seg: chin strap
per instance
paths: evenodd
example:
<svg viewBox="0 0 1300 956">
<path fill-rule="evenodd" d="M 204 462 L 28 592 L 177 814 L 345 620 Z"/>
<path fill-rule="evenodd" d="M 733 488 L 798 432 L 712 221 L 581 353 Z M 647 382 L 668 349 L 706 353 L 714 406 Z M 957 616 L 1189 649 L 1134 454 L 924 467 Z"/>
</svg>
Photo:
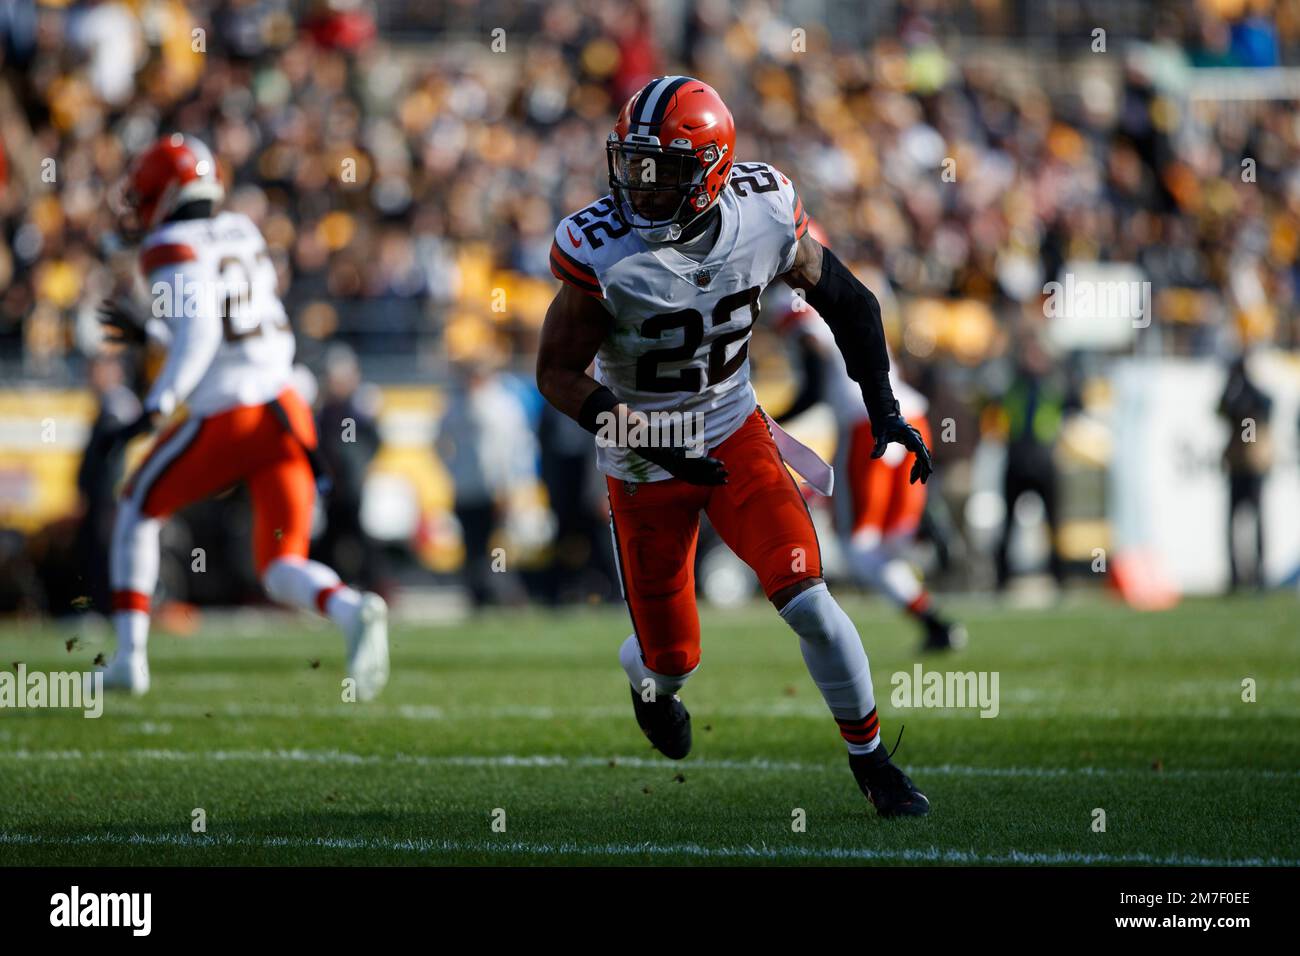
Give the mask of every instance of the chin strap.
<svg viewBox="0 0 1300 956">
<path fill-rule="evenodd" d="M 659 227 L 639 229 L 647 241 L 658 243 L 678 243 L 692 241 L 708 231 L 720 217 L 722 211 L 716 200 L 710 207 L 690 220 L 684 225 L 675 222 Z"/>
<path fill-rule="evenodd" d="M 678 241 L 682 231 L 680 225 L 673 223 L 666 226 L 649 228 L 639 230 L 647 241 L 654 243 L 669 243 Z"/>
</svg>

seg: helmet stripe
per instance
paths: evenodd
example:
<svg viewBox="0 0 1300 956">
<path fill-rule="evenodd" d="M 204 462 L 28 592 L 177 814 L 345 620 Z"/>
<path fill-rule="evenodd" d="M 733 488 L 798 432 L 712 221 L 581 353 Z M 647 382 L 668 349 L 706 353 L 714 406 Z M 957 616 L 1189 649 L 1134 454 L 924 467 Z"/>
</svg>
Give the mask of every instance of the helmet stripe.
<svg viewBox="0 0 1300 956">
<path fill-rule="evenodd" d="M 638 132 L 642 135 L 650 135 L 650 127 L 662 122 L 663 108 L 672 92 L 683 83 L 687 81 L 687 77 L 674 75 L 665 77 L 649 85 L 642 93 L 633 111 L 634 121 L 640 128 Z"/>
<path fill-rule="evenodd" d="M 670 81 L 671 77 L 663 77 L 648 84 L 643 90 L 633 111 L 633 121 L 637 124 L 643 126 L 648 125 L 649 119 L 660 90 Z"/>
<path fill-rule="evenodd" d="M 629 128 L 630 130 L 638 125 L 638 118 L 643 111 L 647 99 L 650 92 L 660 84 L 661 80 L 654 80 L 644 86 L 638 94 L 632 108 L 629 117 Z"/>
<path fill-rule="evenodd" d="M 655 106 L 650 122 L 656 127 L 662 124 L 664 116 L 675 92 L 684 85 L 691 81 L 689 77 L 680 76 L 672 78 L 673 82 L 664 90 Z"/>
</svg>

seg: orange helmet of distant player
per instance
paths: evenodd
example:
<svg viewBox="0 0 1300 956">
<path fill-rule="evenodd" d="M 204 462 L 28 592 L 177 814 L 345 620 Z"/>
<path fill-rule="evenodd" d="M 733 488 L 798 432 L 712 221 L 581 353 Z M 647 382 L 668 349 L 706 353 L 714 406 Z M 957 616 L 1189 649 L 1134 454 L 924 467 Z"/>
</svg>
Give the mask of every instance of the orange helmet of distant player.
<svg viewBox="0 0 1300 956">
<path fill-rule="evenodd" d="M 676 239 L 687 225 L 713 207 L 726 184 L 734 159 L 735 138 L 734 117 L 712 87 L 692 77 L 670 76 L 654 79 L 626 102 L 607 141 L 610 189 L 627 223 L 655 241 Z"/>
<path fill-rule="evenodd" d="M 225 196 L 217 165 L 207 146 L 195 137 L 174 133 L 162 137 L 136 157 L 129 168 L 120 199 L 120 213 L 127 233 L 139 233 L 156 227 L 182 205 L 197 200 L 219 201 Z"/>
</svg>

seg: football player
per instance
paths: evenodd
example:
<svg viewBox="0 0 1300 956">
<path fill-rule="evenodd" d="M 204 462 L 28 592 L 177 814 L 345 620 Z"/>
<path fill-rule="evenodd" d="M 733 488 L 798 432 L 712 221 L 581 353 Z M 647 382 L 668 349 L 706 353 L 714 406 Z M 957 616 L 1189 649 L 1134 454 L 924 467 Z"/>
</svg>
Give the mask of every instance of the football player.
<svg viewBox="0 0 1300 956">
<path fill-rule="evenodd" d="M 634 632 L 620 648 L 638 724 L 654 746 L 668 758 L 683 759 L 691 747 L 690 717 L 677 694 L 700 662 L 700 638 L 693 567 L 701 511 L 722 538 L 756 573 L 767 596 L 799 638 L 804 659 L 845 739 L 854 777 L 881 817 L 928 813 L 929 803 L 882 745 L 868 661 L 855 627 L 826 589 L 813 523 L 749 383 L 748 342 L 763 289 L 777 278 L 800 290 L 826 321 L 871 412 L 877 457 L 896 441 L 916 455 L 912 479 L 924 481 L 931 471 L 928 451 L 918 432 L 903 419 L 893 394 L 878 301 L 808 230 L 808 215 L 789 179 L 769 164 L 736 161 L 734 118 L 713 88 L 688 76 L 654 79 L 624 105 L 606 144 L 610 194 L 559 222 L 551 251 L 551 270 L 563 283 L 545 318 L 538 358 L 538 386 L 550 402 L 597 436 L 598 465 L 606 475 L 613 537 Z"/>
<path fill-rule="evenodd" d="M 837 523 L 850 570 L 857 581 L 870 585 L 919 622 L 924 632 L 922 650 L 939 651 L 961 647 L 967 642 L 965 627 L 944 617 L 902 553 L 919 528 L 926 501 L 926 484 L 909 480 L 916 463 L 914 454 L 900 444 L 889 447 L 883 456 L 872 456 L 875 443 L 868 411 L 859 388 L 850 377 L 828 327 L 797 293 L 791 293 L 790 309 L 778 325 L 783 334 L 794 341 L 803 372 L 800 388 L 789 407 L 775 418 L 782 424 L 822 401 L 833 411 L 838 427 L 838 456 L 842 471 L 847 473 L 847 496 L 836 496 Z M 899 378 L 895 367 L 890 369 L 891 383 L 903 417 L 928 443 L 929 435 L 926 398 Z M 824 247 L 826 239 L 815 221 L 809 231 Z"/>
<path fill-rule="evenodd" d="M 166 428 L 125 484 L 118 505 L 110 558 L 113 618 L 118 641 L 117 653 L 104 669 L 104 685 L 143 695 L 150 683 L 147 655 L 151 596 L 158 582 L 160 525 L 174 512 L 244 481 L 252 501 L 254 564 L 269 597 L 282 604 L 317 611 L 336 623 L 345 637 L 348 671 L 359 699 L 373 699 L 388 677 L 387 608 L 381 596 L 347 588 L 331 568 L 307 559 L 316 488 L 313 466 L 317 439 L 311 409 L 291 384 L 295 344 L 264 238 L 254 223 L 243 214 L 217 211 L 224 194 L 214 158 L 202 141 L 176 133 L 158 140 L 133 161 L 118 199 L 123 236 L 140 240 L 139 264 L 153 304 L 148 317 L 119 302 L 106 303 L 103 321 L 123 338 L 141 341 L 148 335 L 166 344 L 167 357 L 143 404 L 143 414 L 118 437 L 120 441 L 151 431 L 183 409 L 178 421 Z"/>
</svg>

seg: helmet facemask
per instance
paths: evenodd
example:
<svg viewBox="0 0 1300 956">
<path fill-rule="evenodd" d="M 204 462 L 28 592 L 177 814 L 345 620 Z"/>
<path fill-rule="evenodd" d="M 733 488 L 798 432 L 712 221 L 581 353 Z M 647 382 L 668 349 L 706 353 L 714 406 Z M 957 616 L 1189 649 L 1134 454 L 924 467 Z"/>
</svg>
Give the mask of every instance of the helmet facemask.
<svg viewBox="0 0 1300 956">
<path fill-rule="evenodd" d="M 708 177 L 724 160 L 726 147 L 709 144 L 694 149 L 688 140 L 676 140 L 664 148 L 654 136 L 630 135 L 622 142 L 612 133 L 607 144 L 610 189 L 626 222 L 654 242 L 675 241 L 692 222 L 710 208 L 717 196 L 710 196 L 705 185 Z"/>
</svg>

